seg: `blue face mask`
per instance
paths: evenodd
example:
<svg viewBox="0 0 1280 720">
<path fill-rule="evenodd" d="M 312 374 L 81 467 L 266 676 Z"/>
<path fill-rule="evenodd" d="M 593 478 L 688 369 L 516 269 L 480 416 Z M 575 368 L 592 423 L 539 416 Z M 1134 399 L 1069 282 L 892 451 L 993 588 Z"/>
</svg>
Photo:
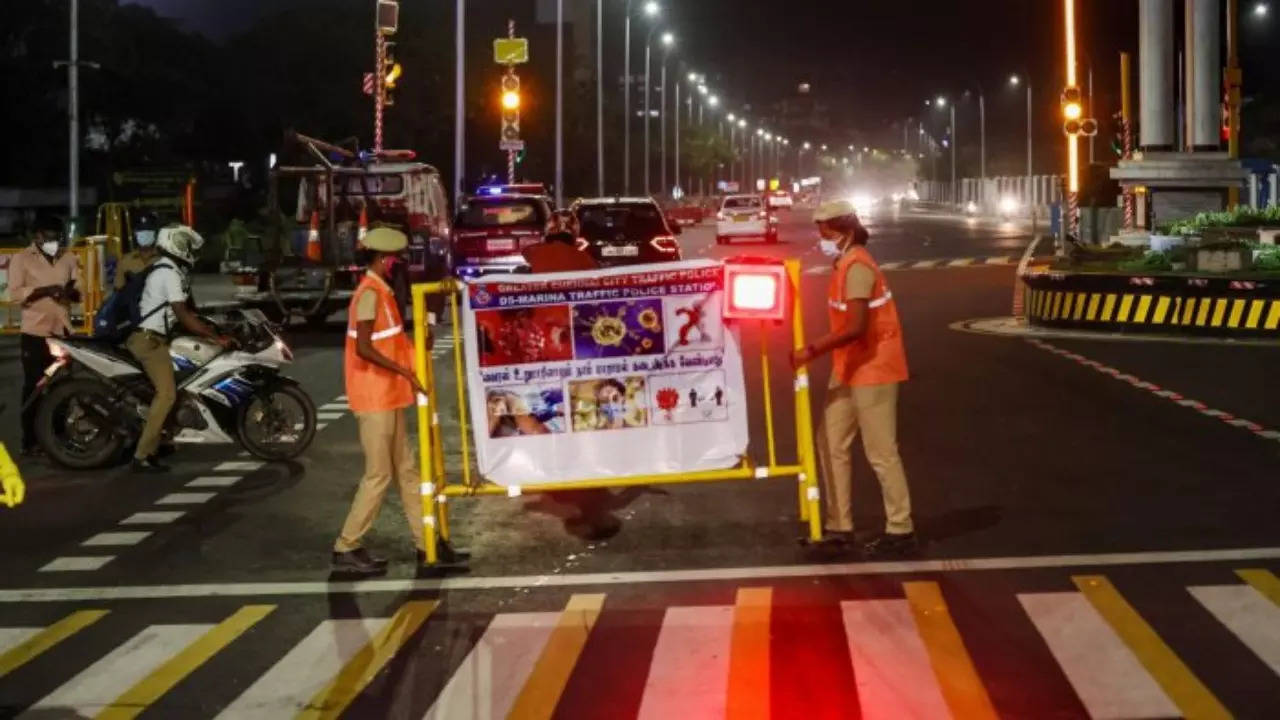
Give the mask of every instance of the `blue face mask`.
<svg viewBox="0 0 1280 720">
<path fill-rule="evenodd" d="M 619 420 L 623 418 L 625 414 L 625 407 L 623 403 L 619 402 L 602 403 L 599 407 L 599 411 L 606 419 L 611 422 Z"/>
<path fill-rule="evenodd" d="M 157 233 L 152 230 L 140 230 L 135 233 L 135 239 L 139 247 L 145 248 L 154 246 L 156 241 Z"/>
</svg>

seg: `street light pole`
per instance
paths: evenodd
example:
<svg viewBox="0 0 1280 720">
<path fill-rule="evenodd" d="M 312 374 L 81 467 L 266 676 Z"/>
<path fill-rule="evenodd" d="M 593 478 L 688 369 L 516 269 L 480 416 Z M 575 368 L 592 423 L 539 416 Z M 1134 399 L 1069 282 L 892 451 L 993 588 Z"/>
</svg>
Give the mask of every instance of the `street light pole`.
<svg viewBox="0 0 1280 720">
<path fill-rule="evenodd" d="M 645 44 L 644 99 L 644 142 L 642 155 L 644 164 L 644 189 L 646 196 L 651 195 L 650 170 L 650 155 L 649 151 L 651 108 L 650 96 L 651 92 L 650 85 L 651 45 L 652 33 L 651 30 Z"/>
<path fill-rule="evenodd" d="M 951 184 L 952 204 L 958 204 L 959 197 L 957 183 L 956 148 L 957 144 L 956 127 L 956 115 L 954 102 L 950 106 L 950 124 L 951 146 Z"/>
<path fill-rule="evenodd" d="M 72 235 L 75 231 L 74 225 L 79 215 L 79 113 L 78 80 L 79 58 L 78 26 L 79 22 L 79 0 L 70 0 L 70 30 L 68 76 L 69 102 L 68 106 L 69 118 L 69 210 L 68 221 L 72 224 L 68 233 Z"/>
<path fill-rule="evenodd" d="M 564 0 L 556 0 L 556 73 L 555 96 L 555 119 L 556 127 L 555 150 L 555 200 L 557 209 L 563 207 L 563 71 L 563 35 L 564 31 L 563 4 Z"/>
<path fill-rule="evenodd" d="M 597 143 L 597 195 L 604 196 L 605 174 L 603 123 L 603 14 L 602 0 L 596 0 L 596 65 Z"/>
<path fill-rule="evenodd" d="M 631 0 L 627 0 L 625 9 L 624 32 L 624 120 L 623 187 L 623 195 L 630 195 L 631 140 L 630 131 L 631 107 L 631 90 L 632 85 L 631 70 Z"/>
<path fill-rule="evenodd" d="M 680 104 L 680 83 L 678 79 L 674 85 L 673 112 L 674 142 L 674 179 L 676 187 L 680 187 L 680 157 L 681 153 L 680 138 L 680 114 L 679 110 Z"/>
<path fill-rule="evenodd" d="M 660 81 L 660 107 L 659 111 L 660 123 L 660 156 L 661 182 L 658 195 L 665 196 L 668 190 L 666 133 L 667 81 L 667 56 L 665 51 L 661 60 Z"/>
<path fill-rule="evenodd" d="M 455 112 L 454 153 L 455 157 L 454 182 L 454 196 L 455 204 L 459 202 L 463 196 L 465 168 L 465 0 L 456 0 L 455 47 L 456 58 L 455 69 Z"/>
</svg>

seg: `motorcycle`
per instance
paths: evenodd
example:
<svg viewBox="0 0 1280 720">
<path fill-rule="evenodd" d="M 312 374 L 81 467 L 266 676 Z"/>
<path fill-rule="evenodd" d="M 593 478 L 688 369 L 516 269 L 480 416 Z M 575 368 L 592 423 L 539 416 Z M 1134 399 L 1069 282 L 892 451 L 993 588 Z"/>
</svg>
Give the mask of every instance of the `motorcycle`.
<svg viewBox="0 0 1280 720">
<path fill-rule="evenodd" d="M 316 432 L 315 403 L 296 381 L 280 373 L 281 368 L 292 361 L 292 352 L 261 311 L 246 310 L 229 313 L 227 324 L 214 326 L 237 341 L 232 351 L 203 338 L 180 336 L 171 341 L 170 354 L 175 370 L 177 397 L 164 429 L 162 443 L 239 444 L 253 456 L 269 461 L 294 459 L 308 448 Z M 47 341 L 54 361 L 46 370 L 32 402 L 38 402 L 35 431 L 39 443 L 51 459 L 72 469 L 94 469 L 113 463 L 133 451 L 140 436 L 154 391 L 145 373 L 129 351 L 109 341 L 83 338 L 52 338 Z"/>
</svg>

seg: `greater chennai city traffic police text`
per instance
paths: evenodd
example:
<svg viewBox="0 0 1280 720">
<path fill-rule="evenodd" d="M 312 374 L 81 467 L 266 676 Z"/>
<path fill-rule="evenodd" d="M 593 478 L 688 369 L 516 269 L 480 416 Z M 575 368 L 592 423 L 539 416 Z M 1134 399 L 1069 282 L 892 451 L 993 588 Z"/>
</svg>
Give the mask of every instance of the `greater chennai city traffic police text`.
<svg viewBox="0 0 1280 720">
<path fill-rule="evenodd" d="M 374 522 L 393 476 L 398 486 L 404 513 L 417 548 L 417 563 L 425 564 L 422 507 L 420 489 L 421 479 L 408 438 L 405 409 L 413 405 L 416 397 L 427 393 L 411 370 L 414 353 L 404 328 L 395 295 L 388 282 L 408 245 L 407 236 L 389 227 L 371 230 L 362 242 L 374 254 L 364 278 L 355 291 L 349 309 L 344 365 L 347 401 L 356 418 L 366 466 L 348 515 L 333 548 L 332 566 L 335 571 L 371 574 L 385 570 L 386 560 L 372 556 L 362 545 L 362 540 Z M 445 545 L 441 557 L 449 561 L 453 554 Z"/>
<path fill-rule="evenodd" d="M 896 439 L 898 385 L 909 378 L 898 309 L 882 271 L 865 247 L 869 237 L 850 202 L 836 201 L 823 204 L 815 213 L 824 253 L 836 259 L 828 294 L 829 333 L 793 355 L 793 364 L 800 367 L 829 352 L 832 356 L 832 373 L 818 443 L 826 504 L 826 529 L 837 541 L 852 540 L 852 444 L 860 430 L 867 458 L 881 485 L 886 517 L 885 532 L 863 547 L 870 555 L 909 551 L 916 547 L 908 486 Z"/>
</svg>

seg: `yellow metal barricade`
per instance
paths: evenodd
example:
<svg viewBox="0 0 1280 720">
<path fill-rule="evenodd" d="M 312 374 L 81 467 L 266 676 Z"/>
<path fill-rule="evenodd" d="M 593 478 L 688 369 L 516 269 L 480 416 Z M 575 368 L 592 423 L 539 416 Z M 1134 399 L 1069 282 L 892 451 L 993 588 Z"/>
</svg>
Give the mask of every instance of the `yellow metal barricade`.
<svg viewBox="0 0 1280 720">
<path fill-rule="evenodd" d="M 417 401 L 418 436 L 426 555 L 429 565 L 438 562 L 440 540 L 449 540 L 448 502 L 452 498 L 612 488 L 652 485 L 704 483 L 779 478 L 796 478 L 798 483 L 798 512 L 801 521 L 807 524 L 809 540 L 820 541 L 822 531 L 808 368 L 799 368 L 793 375 L 797 464 L 789 465 L 778 464 L 768 352 L 768 333 L 762 328 L 760 339 L 768 465 L 758 466 L 745 454 L 736 467 L 720 470 L 609 477 L 508 488 L 473 477 L 467 404 L 467 375 L 464 363 L 459 296 L 464 284 L 448 279 L 412 286 L 414 329 L 415 372 L 428 394 Z M 453 367 L 459 425 L 461 464 L 459 481 L 451 481 L 445 467 L 434 362 L 428 346 L 426 296 L 439 294 L 447 295 L 453 338 Z M 799 292 L 800 262 L 788 259 L 785 266 L 791 285 L 792 348 L 799 349 L 806 345 Z"/>
</svg>

